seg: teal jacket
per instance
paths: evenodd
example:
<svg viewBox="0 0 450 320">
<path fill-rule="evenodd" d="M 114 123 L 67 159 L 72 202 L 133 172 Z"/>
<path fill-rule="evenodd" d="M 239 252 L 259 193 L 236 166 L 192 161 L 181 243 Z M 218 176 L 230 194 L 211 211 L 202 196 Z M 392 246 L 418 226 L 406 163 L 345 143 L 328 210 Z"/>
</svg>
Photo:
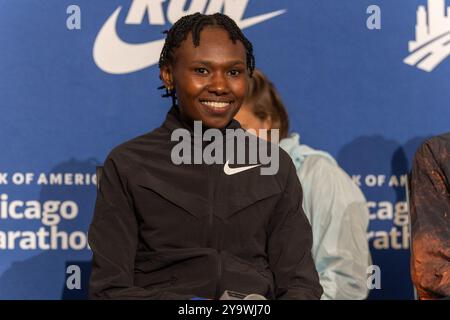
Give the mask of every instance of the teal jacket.
<svg viewBox="0 0 450 320">
<path fill-rule="evenodd" d="M 300 136 L 295 133 L 288 138 L 281 140 L 280 145 L 291 157 L 295 165 L 297 174 L 303 188 L 303 208 L 312 227 L 313 235 L 313 242 L 312 253 L 324 292 L 321 299 L 364 299 L 368 296 L 367 277 L 367 268 L 371 263 L 370 255 L 366 233 L 369 221 L 369 214 L 364 196 L 359 188 L 339 166 L 333 157 L 328 153 L 316 150 L 306 145 L 300 144 Z"/>
</svg>

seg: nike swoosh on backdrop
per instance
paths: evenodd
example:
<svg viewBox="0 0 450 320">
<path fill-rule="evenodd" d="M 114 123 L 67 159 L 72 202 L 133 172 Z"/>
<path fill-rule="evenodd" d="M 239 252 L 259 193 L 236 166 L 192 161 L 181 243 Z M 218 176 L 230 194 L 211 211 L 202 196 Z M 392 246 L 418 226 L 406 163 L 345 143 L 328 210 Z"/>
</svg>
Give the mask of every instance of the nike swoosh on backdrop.
<svg viewBox="0 0 450 320">
<path fill-rule="evenodd" d="M 248 170 L 257 167 L 262 165 L 260 164 L 236 168 L 230 168 L 229 165 L 229 160 L 227 160 L 224 166 L 224 173 L 227 175 L 232 175 Z"/>
<path fill-rule="evenodd" d="M 159 60 L 160 53 L 164 44 L 164 39 L 152 41 L 140 44 L 128 43 L 122 40 L 117 33 L 116 27 L 118 18 L 122 7 L 119 6 L 107 20 L 97 35 L 93 48 L 93 57 L 96 64 L 101 70 L 111 74 L 124 74 L 138 71 L 156 64 Z M 245 19 L 237 22 L 238 26 L 242 29 L 244 29 L 282 14 L 287 10 L 276 11 Z"/>
<path fill-rule="evenodd" d="M 93 49 L 93 56 L 95 62 L 99 68 L 108 73 L 115 74 L 121 74 L 128 73 L 140 70 L 150 66 L 158 62 L 160 53 L 164 44 L 164 39 L 152 41 L 140 44 L 133 44 L 125 42 L 118 36 L 116 29 L 116 25 L 121 8 L 119 6 L 108 19 L 99 32 L 95 41 Z"/>
</svg>

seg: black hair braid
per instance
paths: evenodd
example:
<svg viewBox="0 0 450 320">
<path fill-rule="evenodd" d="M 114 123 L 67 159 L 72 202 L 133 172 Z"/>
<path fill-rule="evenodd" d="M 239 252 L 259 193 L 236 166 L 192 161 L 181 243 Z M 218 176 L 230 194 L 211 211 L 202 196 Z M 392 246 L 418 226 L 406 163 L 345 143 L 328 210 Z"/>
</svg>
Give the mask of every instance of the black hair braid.
<svg viewBox="0 0 450 320">
<path fill-rule="evenodd" d="M 174 52 L 188 36 L 189 32 L 192 32 L 193 43 L 196 47 L 200 45 L 200 34 L 204 27 L 210 25 L 223 27 L 227 31 L 234 44 L 237 41 L 241 41 L 245 48 L 246 52 L 246 61 L 250 76 L 252 76 L 255 66 L 255 59 L 253 53 L 253 47 L 250 41 L 245 36 L 235 22 L 228 16 L 220 13 L 216 13 L 212 15 L 206 15 L 199 13 L 195 13 L 181 18 L 168 30 L 163 32 L 167 35 L 165 41 L 163 48 L 160 55 L 159 64 L 159 68 L 173 62 L 173 58 Z M 176 98 L 174 90 L 170 91 L 166 89 L 166 93 L 161 96 L 166 97 L 172 97 L 173 104 L 176 104 Z M 166 87 L 162 86 L 158 89 L 163 89 Z"/>
</svg>

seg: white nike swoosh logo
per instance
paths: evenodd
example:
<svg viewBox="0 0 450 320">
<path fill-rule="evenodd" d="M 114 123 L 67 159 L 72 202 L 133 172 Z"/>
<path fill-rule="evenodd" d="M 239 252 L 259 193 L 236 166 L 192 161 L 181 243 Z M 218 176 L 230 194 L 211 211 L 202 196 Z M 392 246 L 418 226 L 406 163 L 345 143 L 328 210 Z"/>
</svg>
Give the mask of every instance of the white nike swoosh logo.
<svg viewBox="0 0 450 320">
<path fill-rule="evenodd" d="M 248 170 L 257 167 L 262 165 L 260 164 L 236 168 L 230 168 L 229 165 L 229 160 L 227 160 L 224 166 L 224 173 L 227 175 L 232 175 Z"/>
<path fill-rule="evenodd" d="M 138 44 L 128 43 L 122 40 L 117 33 L 116 26 L 119 15 L 122 7 L 120 5 L 107 20 L 99 32 L 96 38 L 93 49 L 93 57 L 96 64 L 102 71 L 112 74 L 126 74 L 144 69 L 158 63 L 161 51 L 164 44 L 164 39 Z M 245 19 L 237 22 L 238 26 L 242 29 L 244 29 L 282 14 L 287 10 L 276 11 Z"/>
<path fill-rule="evenodd" d="M 93 49 L 93 54 L 94 60 L 98 67 L 107 73 L 116 74 L 121 74 L 128 73 L 140 70 L 150 66 L 158 62 L 160 53 L 164 44 L 164 39 L 152 41 L 140 44 L 131 44 L 123 41 L 118 35 L 116 29 L 116 25 L 119 14 L 122 7 L 118 7 L 108 19 L 98 33 Z"/>
</svg>

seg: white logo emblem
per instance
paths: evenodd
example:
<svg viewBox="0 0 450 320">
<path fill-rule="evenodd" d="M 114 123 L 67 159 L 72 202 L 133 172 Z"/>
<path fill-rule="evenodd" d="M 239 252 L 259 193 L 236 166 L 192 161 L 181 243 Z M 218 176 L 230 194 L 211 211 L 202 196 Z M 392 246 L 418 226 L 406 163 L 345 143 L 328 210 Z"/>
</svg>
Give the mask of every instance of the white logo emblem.
<svg viewBox="0 0 450 320">
<path fill-rule="evenodd" d="M 450 7 L 446 8 L 446 4 L 445 0 L 428 0 L 428 7 L 426 10 L 425 6 L 419 6 L 417 11 L 416 34 L 416 39 L 409 42 L 409 49 L 410 55 L 402 61 L 407 64 L 418 68 L 425 71 L 430 72 L 446 59 L 450 54 Z"/>
<path fill-rule="evenodd" d="M 123 74 L 138 71 L 151 66 L 157 63 L 164 43 L 164 39 L 156 40 L 140 44 L 128 43 L 122 40 L 117 33 L 116 26 L 121 7 L 118 7 L 107 20 L 99 32 L 96 38 L 93 49 L 93 57 L 95 62 L 100 69 L 108 73 L 115 74 Z M 237 25 L 242 29 L 244 29 L 270 19 L 286 12 L 286 10 L 280 10 L 244 19 L 243 18 L 249 0 L 209 0 L 209 4 L 207 8 L 206 7 L 208 0 L 192 0 L 189 10 L 184 10 L 187 0 L 171 0 L 167 9 L 167 18 L 172 24 L 180 18 L 185 15 L 197 12 L 205 12 L 205 14 L 211 14 L 222 11 L 236 21 Z M 163 25 L 166 23 L 163 12 L 162 4 L 166 0 L 134 0 L 128 13 L 125 24 L 142 24 L 146 12 L 148 15 L 150 25 Z"/>
<path fill-rule="evenodd" d="M 251 169 L 259 166 L 262 164 L 259 164 L 248 166 L 236 168 L 230 168 L 229 165 L 229 160 L 227 160 L 224 166 L 224 173 L 227 175 L 232 175 Z"/>
</svg>

